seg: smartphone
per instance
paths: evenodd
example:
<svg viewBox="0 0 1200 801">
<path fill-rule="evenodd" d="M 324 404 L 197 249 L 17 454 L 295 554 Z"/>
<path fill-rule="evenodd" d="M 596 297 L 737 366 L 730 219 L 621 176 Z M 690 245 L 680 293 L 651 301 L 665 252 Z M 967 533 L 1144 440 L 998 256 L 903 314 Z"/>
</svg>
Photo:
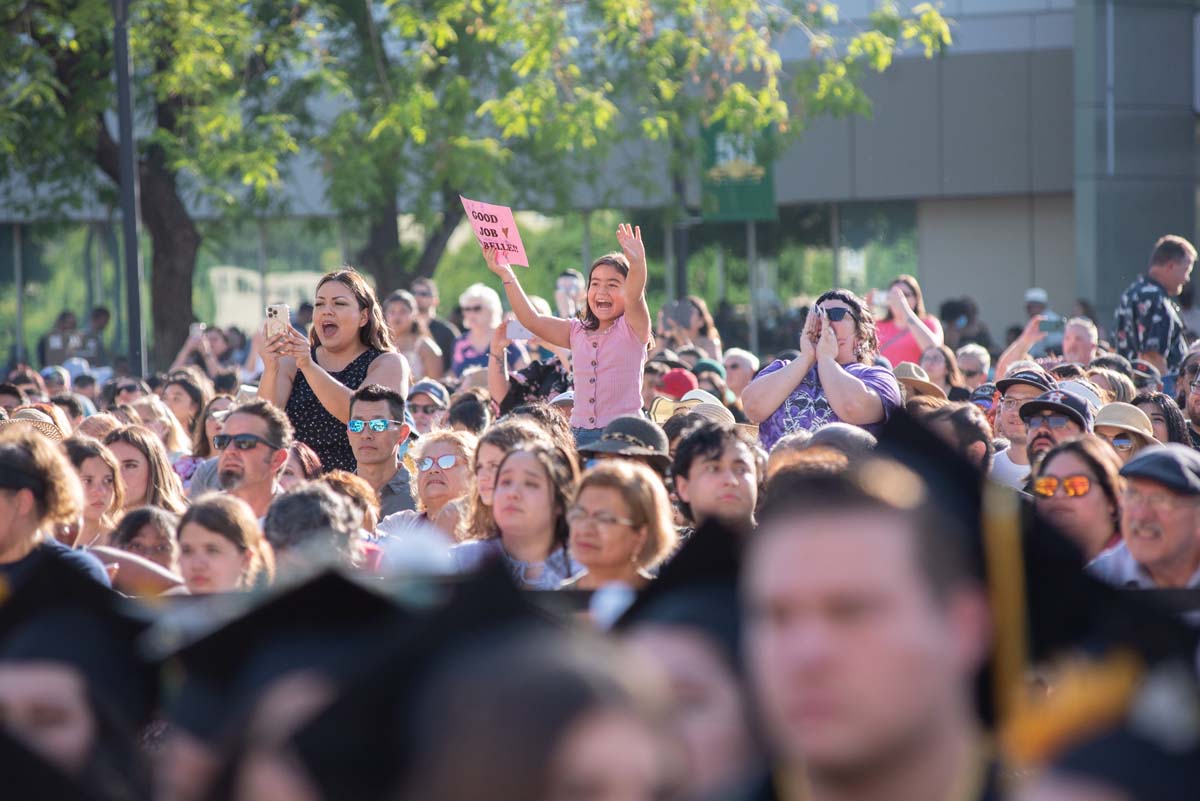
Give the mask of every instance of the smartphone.
<svg viewBox="0 0 1200 801">
<path fill-rule="evenodd" d="M 1065 329 L 1065 320 L 1061 318 L 1051 318 L 1049 319 L 1042 319 L 1039 323 L 1039 331 L 1045 333 L 1062 333 Z"/>
<path fill-rule="evenodd" d="M 506 334 L 509 339 L 515 341 L 527 341 L 534 338 L 534 334 L 517 320 L 512 320 L 507 323 Z"/>
<path fill-rule="evenodd" d="M 193 339 L 197 339 L 203 335 L 206 330 L 206 324 L 202 322 L 191 323 L 189 330 L 189 336 Z"/>
<path fill-rule="evenodd" d="M 672 322 L 684 331 L 690 330 L 693 310 L 692 304 L 686 298 L 669 302 L 664 308 L 664 318 Z"/>
<path fill-rule="evenodd" d="M 290 310 L 288 304 L 273 304 L 266 307 L 266 318 L 265 335 L 269 339 L 285 332 L 290 325 Z"/>
</svg>

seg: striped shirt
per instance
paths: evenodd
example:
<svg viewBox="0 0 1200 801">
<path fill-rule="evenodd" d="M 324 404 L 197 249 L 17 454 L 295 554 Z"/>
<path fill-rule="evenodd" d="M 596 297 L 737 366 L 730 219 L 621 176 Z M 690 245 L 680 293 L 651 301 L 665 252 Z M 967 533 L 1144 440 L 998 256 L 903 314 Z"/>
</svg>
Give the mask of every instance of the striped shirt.
<svg viewBox="0 0 1200 801">
<path fill-rule="evenodd" d="M 625 314 L 621 316 L 604 332 L 587 331 L 579 320 L 571 320 L 570 337 L 575 398 L 570 426 L 580 429 L 601 429 L 614 419 L 626 415 L 640 415 L 642 406 L 641 387 L 642 375 L 647 357 L 646 343 L 641 342 L 627 321 Z"/>
</svg>

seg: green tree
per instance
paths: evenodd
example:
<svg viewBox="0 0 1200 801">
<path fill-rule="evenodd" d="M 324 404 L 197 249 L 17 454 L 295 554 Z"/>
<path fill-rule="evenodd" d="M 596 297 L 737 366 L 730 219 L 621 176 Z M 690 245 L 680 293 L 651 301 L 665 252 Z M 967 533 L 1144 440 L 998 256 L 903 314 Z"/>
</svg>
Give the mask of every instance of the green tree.
<svg viewBox="0 0 1200 801">
<path fill-rule="evenodd" d="M 150 310 L 154 337 L 153 362 L 164 365 L 185 338 L 192 315 L 192 276 L 201 239 L 190 209 L 204 202 L 220 212 L 237 213 L 266 200 L 279 181 L 285 159 L 299 150 L 290 119 L 276 111 L 289 92 L 303 92 L 313 29 L 304 20 L 303 5 L 272 0 L 146 0 L 132 3 L 130 29 L 139 148 L 137 158 L 141 218 L 152 242 Z M 47 215 L 97 197 L 112 203 L 119 175 L 118 146 L 110 119 L 115 103 L 112 43 L 113 16 L 109 0 L 19 0 L 0 11 L 0 180 L 19 181 L 36 190 L 31 210 Z"/>
</svg>

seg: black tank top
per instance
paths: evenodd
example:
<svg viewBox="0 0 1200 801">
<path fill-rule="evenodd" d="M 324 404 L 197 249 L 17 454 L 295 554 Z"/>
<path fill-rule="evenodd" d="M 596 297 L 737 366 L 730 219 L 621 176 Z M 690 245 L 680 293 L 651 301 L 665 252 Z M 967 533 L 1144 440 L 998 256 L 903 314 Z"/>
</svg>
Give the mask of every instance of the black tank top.
<svg viewBox="0 0 1200 801">
<path fill-rule="evenodd" d="M 319 456 L 324 471 L 339 469 L 354 472 L 357 464 L 349 442 L 345 423 L 330 413 L 320 402 L 302 372 L 297 371 L 291 393 L 286 404 L 285 411 L 293 427 L 297 439 L 310 446 Z M 369 366 L 383 352 L 373 348 L 368 348 L 341 371 L 329 372 L 330 376 L 351 390 L 359 389 L 365 379 Z M 316 361 L 315 348 L 312 357 Z"/>
</svg>

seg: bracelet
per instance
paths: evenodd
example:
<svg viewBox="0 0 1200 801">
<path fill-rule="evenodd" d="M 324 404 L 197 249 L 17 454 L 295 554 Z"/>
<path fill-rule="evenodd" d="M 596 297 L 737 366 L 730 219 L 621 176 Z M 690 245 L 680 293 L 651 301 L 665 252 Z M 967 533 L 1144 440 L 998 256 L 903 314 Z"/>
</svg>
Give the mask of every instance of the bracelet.
<svg viewBox="0 0 1200 801">
<path fill-rule="evenodd" d="M 506 286 L 511 285 L 516 283 L 516 279 L 514 279 L 506 281 L 502 281 L 502 284 Z"/>
<path fill-rule="evenodd" d="M 500 354 L 497 354 L 491 351 L 489 351 L 489 356 L 490 356 L 497 359 L 504 359 L 504 355 Z"/>
</svg>

